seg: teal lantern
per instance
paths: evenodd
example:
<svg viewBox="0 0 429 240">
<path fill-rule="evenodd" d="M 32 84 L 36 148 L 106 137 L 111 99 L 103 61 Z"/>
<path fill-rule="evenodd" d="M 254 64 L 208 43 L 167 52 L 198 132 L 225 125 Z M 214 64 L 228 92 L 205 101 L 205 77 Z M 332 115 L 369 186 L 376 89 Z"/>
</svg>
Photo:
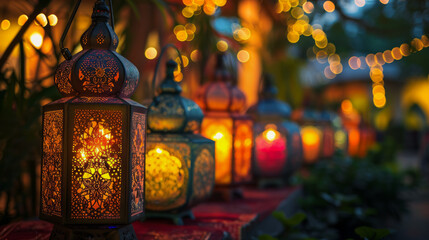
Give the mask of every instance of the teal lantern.
<svg viewBox="0 0 429 240">
<path fill-rule="evenodd" d="M 191 100 L 181 96 L 182 89 L 174 79 L 174 71 L 177 67 L 177 63 L 171 59 L 166 65 L 166 76 L 159 88 L 159 95 L 155 97 L 148 109 L 148 129 L 146 165 L 146 201 L 147 217 L 153 217 L 172 218 L 176 224 L 183 225 L 182 217 L 187 216 L 193 217 L 190 208 L 210 196 L 214 185 L 215 169 L 215 160 L 214 156 L 215 142 L 195 133 L 199 128 L 203 119 L 203 113 L 199 106 Z"/>
</svg>

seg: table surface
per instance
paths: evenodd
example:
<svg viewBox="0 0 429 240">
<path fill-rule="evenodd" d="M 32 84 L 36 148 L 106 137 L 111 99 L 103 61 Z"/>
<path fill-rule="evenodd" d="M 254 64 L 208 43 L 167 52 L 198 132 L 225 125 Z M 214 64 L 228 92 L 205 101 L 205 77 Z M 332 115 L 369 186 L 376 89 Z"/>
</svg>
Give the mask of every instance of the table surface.
<svg viewBox="0 0 429 240">
<path fill-rule="evenodd" d="M 229 201 L 221 200 L 211 200 L 200 204 L 192 209 L 195 219 L 184 219 L 184 225 L 180 226 L 174 225 L 171 220 L 165 219 L 149 219 L 142 222 L 138 221 L 133 223 L 134 228 L 138 239 L 143 240 L 151 239 L 164 240 L 179 240 L 183 239 L 190 240 L 198 239 L 211 240 L 218 240 L 223 239 L 228 235 L 235 240 L 245 239 L 246 233 L 255 225 L 267 217 L 277 208 L 279 204 L 294 192 L 296 188 L 289 187 L 277 189 L 260 189 L 248 187 L 243 189 L 243 198 L 233 199 Z M 10 225 L 0 226 L 0 239 L 5 239 L 10 240 L 17 239 L 21 240 L 32 239 L 36 240 L 48 239 L 53 226 L 51 223 L 39 220 L 34 220 L 30 221 L 22 221 L 9 224 Z"/>
</svg>

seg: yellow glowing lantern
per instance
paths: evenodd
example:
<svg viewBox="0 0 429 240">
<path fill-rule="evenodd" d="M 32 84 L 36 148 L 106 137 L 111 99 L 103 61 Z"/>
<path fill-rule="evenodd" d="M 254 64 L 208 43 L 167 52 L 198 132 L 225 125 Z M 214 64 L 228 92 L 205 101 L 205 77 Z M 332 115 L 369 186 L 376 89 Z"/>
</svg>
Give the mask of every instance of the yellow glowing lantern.
<svg viewBox="0 0 429 240">
<path fill-rule="evenodd" d="M 201 133 L 202 135 L 215 141 L 216 143 L 215 153 L 216 159 L 215 183 L 219 186 L 236 186 L 240 184 L 251 180 L 251 158 L 253 141 L 252 122 L 249 116 L 242 113 L 245 103 L 245 96 L 237 87 L 232 84 L 232 78 L 226 67 L 224 59 L 225 55 L 219 54 L 217 58 L 215 73 L 210 82 L 204 85 L 198 95 L 196 101 L 205 112 L 205 117 L 201 126 Z"/>
<path fill-rule="evenodd" d="M 204 114 L 196 103 L 181 96 L 181 88 L 174 79 L 174 72 L 177 67 L 176 61 L 170 60 L 167 64 L 167 76 L 160 86 L 160 93 L 148 108 L 148 127 L 149 131 L 147 145 L 146 172 L 146 201 L 147 217 L 160 217 L 173 219 L 176 224 L 183 225 L 182 217 L 188 216 L 192 217 L 191 207 L 209 197 L 214 186 L 215 164 L 214 154 L 215 148 L 215 142 L 193 132 L 198 131 Z M 161 59 L 164 49 L 160 55 Z"/>
<path fill-rule="evenodd" d="M 312 126 L 304 126 L 301 128 L 301 132 L 303 147 L 303 157 L 305 162 L 308 163 L 314 163 L 319 157 L 319 153 L 321 149 L 321 136 L 322 134 L 320 129 L 316 127 Z"/>
<path fill-rule="evenodd" d="M 116 52 L 118 38 L 113 29 L 111 10 L 104 1 L 98 0 L 95 4 L 92 16 L 92 23 L 81 39 L 82 51 L 72 56 L 69 50 L 61 45 L 61 51 L 66 60 L 59 65 L 55 73 L 54 81 L 59 91 L 64 97 L 43 107 L 43 137 L 42 154 L 40 218 L 55 223 L 50 239 L 137 239 L 131 222 L 144 216 L 144 191 L 146 127 L 146 108 L 130 99 L 138 83 L 139 73 L 134 65 Z M 76 5 L 62 38 L 63 40 L 80 4 L 80 0 Z"/>
</svg>

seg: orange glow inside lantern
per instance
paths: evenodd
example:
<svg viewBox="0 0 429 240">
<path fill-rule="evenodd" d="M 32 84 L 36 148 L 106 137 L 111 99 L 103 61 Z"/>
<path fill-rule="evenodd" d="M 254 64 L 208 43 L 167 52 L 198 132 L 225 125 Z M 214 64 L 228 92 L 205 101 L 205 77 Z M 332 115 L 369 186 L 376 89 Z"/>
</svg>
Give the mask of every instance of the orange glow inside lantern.
<svg viewBox="0 0 429 240">
<path fill-rule="evenodd" d="M 302 141 L 303 145 L 303 157 L 305 162 L 308 163 L 314 163 L 318 158 L 320 153 L 321 143 L 321 137 L 322 133 L 320 129 L 316 127 L 312 126 L 303 126 L 301 130 Z"/>
<path fill-rule="evenodd" d="M 232 120 L 227 118 L 221 119 L 215 119 L 211 120 L 206 117 L 203 122 L 201 134 L 215 141 L 215 155 L 216 159 L 215 168 L 215 180 L 216 184 L 230 184 L 232 179 L 232 139 L 233 141 L 232 132 Z"/>
<path fill-rule="evenodd" d="M 349 138 L 349 145 L 348 150 L 349 148 L 349 153 L 351 156 L 355 156 L 357 155 L 359 151 L 360 139 L 360 133 L 358 127 L 348 128 Z"/>
</svg>

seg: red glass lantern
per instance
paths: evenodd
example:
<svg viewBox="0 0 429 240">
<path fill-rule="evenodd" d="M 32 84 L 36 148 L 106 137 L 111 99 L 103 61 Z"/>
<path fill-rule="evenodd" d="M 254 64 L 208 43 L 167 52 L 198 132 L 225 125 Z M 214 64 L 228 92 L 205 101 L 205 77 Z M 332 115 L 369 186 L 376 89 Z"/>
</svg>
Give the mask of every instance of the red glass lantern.
<svg viewBox="0 0 429 240">
<path fill-rule="evenodd" d="M 254 138 L 253 161 L 253 175 L 258 178 L 260 186 L 270 185 L 274 184 L 278 185 L 282 185 L 287 179 L 299 166 L 302 153 L 301 144 L 301 139 L 299 129 L 295 129 L 292 123 L 286 120 L 290 117 L 291 111 L 290 106 L 282 101 L 276 100 L 277 90 L 273 84 L 273 81 L 269 75 L 265 75 L 263 79 L 263 89 L 260 95 L 259 101 L 253 106 L 248 109 L 247 113 L 253 117 L 254 123 Z"/>
<path fill-rule="evenodd" d="M 224 55 L 218 55 L 215 73 L 210 82 L 204 85 L 198 94 L 196 101 L 206 114 L 201 126 L 201 134 L 206 137 L 216 141 L 215 154 L 216 163 L 215 170 L 215 184 L 218 186 L 236 186 L 240 184 L 251 180 L 251 159 L 253 139 L 252 126 L 252 121 L 250 116 L 242 113 L 245 106 L 245 96 L 236 86 L 232 84 L 233 80 L 225 65 Z"/>
<path fill-rule="evenodd" d="M 50 239 L 136 239 L 131 222 L 142 217 L 144 212 L 144 179 L 146 128 L 146 109 L 141 105 L 129 99 L 139 81 L 139 72 L 135 66 L 115 51 L 119 40 L 108 21 L 111 13 L 104 1 L 98 0 L 95 4 L 92 16 L 92 23 L 88 30 L 82 35 L 81 42 L 83 50 L 72 57 L 65 47 L 62 52 L 66 60 L 59 65 L 55 74 L 55 83 L 59 90 L 65 97 L 43 107 L 43 145 L 42 158 L 40 219 L 56 223 Z M 61 40 L 63 40 L 80 3 L 79 1 L 74 10 Z"/>
</svg>

